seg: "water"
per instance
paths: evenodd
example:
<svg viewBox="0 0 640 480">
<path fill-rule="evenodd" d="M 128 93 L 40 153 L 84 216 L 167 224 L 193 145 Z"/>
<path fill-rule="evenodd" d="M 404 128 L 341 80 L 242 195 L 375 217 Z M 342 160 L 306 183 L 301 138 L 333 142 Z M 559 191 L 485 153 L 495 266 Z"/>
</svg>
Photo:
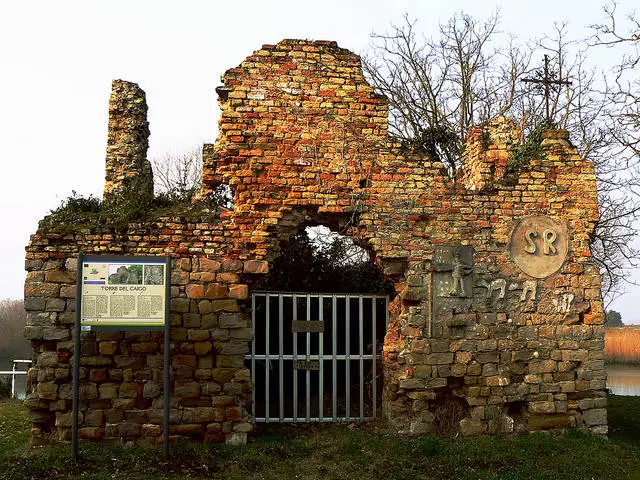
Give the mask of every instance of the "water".
<svg viewBox="0 0 640 480">
<path fill-rule="evenodd" d="M 640 367 L 607 367 L 607 387 L 612 393 L 617 395 L 640 396 Z"/>
</svg>

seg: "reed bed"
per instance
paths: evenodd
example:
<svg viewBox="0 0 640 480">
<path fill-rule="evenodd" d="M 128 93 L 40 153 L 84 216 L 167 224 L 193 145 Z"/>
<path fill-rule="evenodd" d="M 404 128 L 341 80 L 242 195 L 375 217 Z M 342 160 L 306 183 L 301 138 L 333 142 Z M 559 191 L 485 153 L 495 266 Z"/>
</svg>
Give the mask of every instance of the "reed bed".
<svg viewBox="0 0 640 480">
<path fill-rule="evenodd" d="M 613 327 L 605 329 L 605 361 L 608 363 L 634 364 L 640 364 L 640 327 L 624 326 L 626 327 Z"/>
</svg>

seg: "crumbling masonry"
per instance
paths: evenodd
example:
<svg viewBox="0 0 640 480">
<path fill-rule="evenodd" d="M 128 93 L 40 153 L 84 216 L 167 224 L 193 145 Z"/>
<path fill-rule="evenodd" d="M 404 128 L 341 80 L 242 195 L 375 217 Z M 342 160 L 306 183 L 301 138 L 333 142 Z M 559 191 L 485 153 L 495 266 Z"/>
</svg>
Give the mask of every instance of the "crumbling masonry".
<svg viewBox="0 0 640 480">
<path fill-rule="evenodd" d="M 279 255 L 280 243 L 306 226 L 322 224 L 345 233 L 370 250 L 381 270 L 396 287 L 384 344 L 383 414 L 398 432 L 418 434 L 434 433 L 447 404 L 460 404 L 454 427 L 465 435 L 573 428 L 606 435 L 603 309 L 599 274 L 590 261 L 589 237 L 599 216 L 593 165 L 582 159 L 564 131 L 545 132 L 546 159 L 534 159 L 526 169 L 504 177 L 513 130 L 505 119 L 471 133 L 461 176 L 453 182 L 441 164 L 391 142 L 387 134 L 387 102 L 364 81 L 359 57 L 331 42 L 286 40 L 276 45 L 266 45 L 225 74 L 218 90 L 221 113 L 217 143 L 204 146 L 203 185 L 198 197 L 205 200 L 221 183 L 231 187 L 235 206 L 217 218 L 167 217 L 128 225 L 125 229 L 106 226 L 67 233 L 40 230 L 31 237 L 26 256 L 25 306 L 29 314 L 26 336 L 33 342 L 35 364 L 29 375 L 34 389 L 27 399 L 36 439 L 70 439 L 74 308 L 77 254 L 171 255 L 173 262 L 171 321 L 171 436 L 216 442 L 243 442 L 254 427 L 248 408 L 252 385 L 244 360 L 252 335 L 249 298 L 253 287 Z M 162 333 L 93 331 L 82 333 L 80 438 L 160 442 L 162 428 Z M 116 80 L 110 102 L 105 195 L 147 192 L 150 187 L 146 152 L 148 131 L 144 93 L 135 85 Z"/>
</svg>

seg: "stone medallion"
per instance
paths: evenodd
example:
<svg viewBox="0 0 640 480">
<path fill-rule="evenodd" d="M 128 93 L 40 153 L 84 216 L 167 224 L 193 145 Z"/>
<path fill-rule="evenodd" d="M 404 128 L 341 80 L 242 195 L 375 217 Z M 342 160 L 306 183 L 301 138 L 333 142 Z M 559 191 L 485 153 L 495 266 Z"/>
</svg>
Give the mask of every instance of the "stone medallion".
<svg viewBox="0 0 640 480">
<path fill-rule="evenodd" d="M 512 233 L 510 243 L 510 256 L 522 271 L 535 278 L 545 278 L 558 271 L 566 259 L 568 251 L 568 234 L 566 226 L 546 216 L 530 216 L 522 219 Z"/>
</svg>

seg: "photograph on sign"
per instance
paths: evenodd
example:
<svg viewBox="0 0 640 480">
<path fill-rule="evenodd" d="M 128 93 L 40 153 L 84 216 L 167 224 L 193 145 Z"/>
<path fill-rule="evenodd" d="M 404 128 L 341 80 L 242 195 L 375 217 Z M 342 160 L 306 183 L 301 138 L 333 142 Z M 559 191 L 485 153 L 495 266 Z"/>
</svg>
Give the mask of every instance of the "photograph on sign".
<svg viewBox="0 0 640 480">
<path fill-rule="evenodd" d="M 81 321 L 82 326 L 162 327 L 165 323 L 165 306 L 166 296 L 165 273 L 166 265 L 164 260 L 150 261 L 135 259 L 128 261 L 126 256 L 114 260 L 92 259 L 86 258 L 82 264 Z"/>
</svg>

